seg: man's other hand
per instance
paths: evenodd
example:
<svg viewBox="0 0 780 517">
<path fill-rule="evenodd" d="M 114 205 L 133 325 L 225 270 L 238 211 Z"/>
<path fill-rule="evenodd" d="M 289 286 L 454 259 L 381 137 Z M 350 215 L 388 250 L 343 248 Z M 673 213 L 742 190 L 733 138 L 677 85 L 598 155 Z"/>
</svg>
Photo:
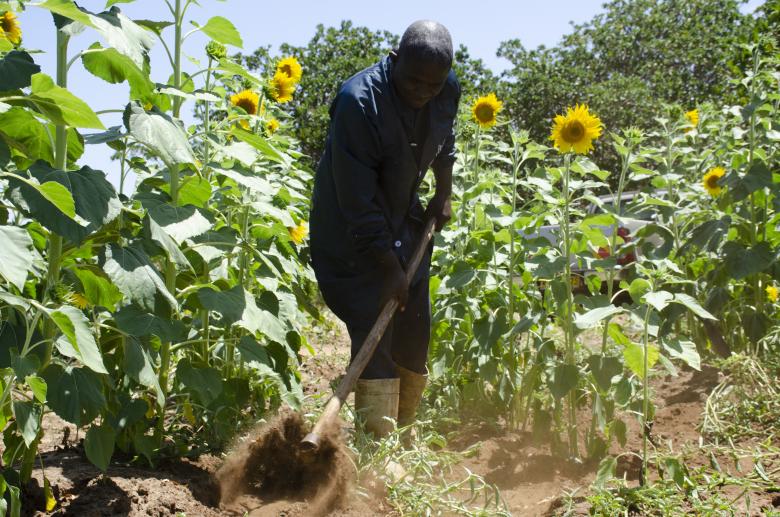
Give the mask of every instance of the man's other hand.
<svg viewBox="0 0 780 517">
<path fill-rule="evenodd" d="M 431 218 L 435 218 L 436 222 L 435 229 L 438 233 L 451 218 L 451 200 L 449 195 L 446 196 L 435 194 L 427 205 L 423 219 L 426 221 Z"/>
<path fill-rule="evenodd" d="M 380 256 L 379 262 L 383 275 L 383 283 L 381 295 L 381 302 L 380 306 L 384 306 L 389 300 L 394 299 L 398 301 L 400 311 L 404 311 L 408 297 L 408 286 L 405 273 L 395 254 L 390 250 L 388 250 Z"/>
</svg>

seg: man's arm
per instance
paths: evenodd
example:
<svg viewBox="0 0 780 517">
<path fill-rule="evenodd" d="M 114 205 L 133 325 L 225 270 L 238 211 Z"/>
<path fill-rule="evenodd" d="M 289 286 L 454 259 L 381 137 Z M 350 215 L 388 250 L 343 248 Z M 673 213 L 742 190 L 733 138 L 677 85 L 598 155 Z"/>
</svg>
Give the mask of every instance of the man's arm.
<svg viewBox="0 0 780 517">
<path fill-rule="evenodd" d="M 378 186 L 378 170 L 381 158 L 381 144 L 376 130 L 357 98 L 342 94 L 336 101 L 332 112 L 331 147 L 332 172 L 339 208 L 347 223 L 347 228 L 358 253 L 374 257 L 391 248 L 392 236 L 383 212 L 376 202 L 376 197 Z"/>
<path fill-rule="evenodd" d="M 345 95 L 337 99 L 332 115 L 331 142 L 332 170 L 339 207 L 345 218 L 357 252 L 366 256 L 380 269 L 385 283 L 381 287 L 382 306 L 389 298 L 397 298 L 402 311 L 405 306 L 408 294 L 408 288 L 404 271 L 392 250 L 392 235 L 383 212 L 376 202 L 378 183 L 378 170 L 381 158 L 381 143 L 376 129 L 356 98 Z"/>
<path fill-rule="evenodd" d="M 453 165 L 456 160 L 456 131 L 455 122 L 453 118 L 451 131 L 443 145 L 441 150 L 434 160 L 431 165 L 436 181 L 436 189 L 433 197 L 426 208 L 426 217 L 436 217 L 436 231 L 440 231 L 446 223 L 451 219 L 452 171 Z M 456 79 L 454 83 L 455 93 L 453 101 L 456 114 L 460 98 L 460 87 Z"/>
</svg>

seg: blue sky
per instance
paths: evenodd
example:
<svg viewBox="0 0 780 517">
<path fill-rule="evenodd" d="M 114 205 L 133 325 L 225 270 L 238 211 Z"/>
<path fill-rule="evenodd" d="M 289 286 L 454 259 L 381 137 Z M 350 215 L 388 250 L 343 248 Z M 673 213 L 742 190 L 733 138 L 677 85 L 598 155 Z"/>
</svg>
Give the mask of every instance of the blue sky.
<svg viewBox="0 0 780 517">
<path fill-rule="evenodd" d="M 502 41 L 517 38 L 528 48 L 544 45 L 555 45 L 571 28 L 570 22 L 579 23 L 587 21 L 602 10 L 602 0 L 549 0 L 541 2 L 528 0 L 493 0 L 489 3 L 436 0 L 398 0 L 376 3 L 354 0 L 327 1 L 319 0 L 292 0 L 270 2 L 246 0 L 199 0 L 201 5 L 191 6 L 186 18 L 204 24 L 211 16 L 220 15 L 229 18 L 236 26 L 244 40 L 244 51 L 249 52 L 261 45 L 287 43 L 303 45 L 311 38 L 318 23 L 328 26 L 338 25 L 341 20 L 348 19 L 359 25 L 400 34 L 412 21 L 425 18 L 440 21 L 449 28 L 455 44 L 465 44 L 473 57 L 480 58 L 497 73 L 509 64 L 494 53 Z M 46 73 L 55 76 L 54 46 L 55 34 L 50 14 L 42 9 L 30 7 L 18 16 L 24 32 L 25 47 L 44 51 L 34 57 Z M 111 85 L 91 76 L 77 62 L 69 73 L 69 89 L 84 99 L 96 110 L 123 108 L 127 100 L 127 86 Z M 132 19 L 169 20 L 171 16 L 164 0 L 138 0 L 117 5 Z M 118 184 L 118 165 L 108 160 L 111 153 L 105 146 L 88 146 L 82 161 L 105 171 L 112 182 Z M 161 45 L 158 41 L 151 54 L 153 80 L 164 83 L 171 72 Z M 70 57 L 100 38 L 88 29 L 70 42 Z M 199 33 L 185 41 L 184 52 L 200 57 L 207 38 Z M 78 3 L 93 12 L 103 11 L 106 0 L 82 0 Z M 121 124 L 120 115 L 108 114 L 102 117 L 105 127 Z M 764 0 L 750 0 L 744 7 L 744 12 L 751 12 Z M 194 71 L 196 66 L 186 62 L 185 70 Z"/>
</svg>

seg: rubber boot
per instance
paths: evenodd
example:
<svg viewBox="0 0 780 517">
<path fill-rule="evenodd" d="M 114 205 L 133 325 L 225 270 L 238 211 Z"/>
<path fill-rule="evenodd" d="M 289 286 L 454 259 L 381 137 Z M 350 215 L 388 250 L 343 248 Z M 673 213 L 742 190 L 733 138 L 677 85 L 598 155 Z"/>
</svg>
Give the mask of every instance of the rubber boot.
<svg viewBox="0 0 780 517">
<path fill-rule="evenodd" d="M 400 380 L 400 389 L 398 409 L 398 427 L 404 427 L 409 425 L 415 421 L 416 413 L 422 397 L 423 392 L 427 382 L 427 375 L 420 374 L 397 365 L 397 370 Z"/>
<path fill-rule="evenodd" d="M 365 432 L 373 434 L 375 438 L 381 438 L 387 436 L 393 429 L 393 422 L 388 420 L 386 416 L 397 421 L 398 413 L 399 389 L 400 381 L 397 377 L 392 379 L 358 379 L 355 388 L 355 409 L 364 424 Z"/>
</svg>

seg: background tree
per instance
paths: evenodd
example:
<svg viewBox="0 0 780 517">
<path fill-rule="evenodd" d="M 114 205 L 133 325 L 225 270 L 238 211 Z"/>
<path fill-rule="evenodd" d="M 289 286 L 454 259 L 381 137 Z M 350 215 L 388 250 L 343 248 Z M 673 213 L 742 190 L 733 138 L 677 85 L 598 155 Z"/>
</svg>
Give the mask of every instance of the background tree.
<svg viewBox="0 0 780 517">
<path fill-rule="evenodd" d="M 707 101 L 727 102 L 733 93 L 729 81 L 738 69 L 739 43 L 748 40 L 755 22 L 753 17 L 739 12 L 740 0 L 614 0 L 604 5 L 604 11 L 585 24 L 577 25 L 556 47 L 526 50 L 517 39 L 502 42 L 497 54 L 509 60 L 513 66 L 502 75 L 502 92 L 508 114 L 519 127 L 529 129 L 533 138 L 542 141 L 546 138 L 552 117 L 574 102 L 588 103 L 610 130 L 628 126 L 651 127 L 654 117 L 663 114 L 665 103 L 676 103 L 690 108 Z M 596 158 L 604 167 L 616 162 L 606 154 L 607 149 L 597 149 Z"/>
</svg>

